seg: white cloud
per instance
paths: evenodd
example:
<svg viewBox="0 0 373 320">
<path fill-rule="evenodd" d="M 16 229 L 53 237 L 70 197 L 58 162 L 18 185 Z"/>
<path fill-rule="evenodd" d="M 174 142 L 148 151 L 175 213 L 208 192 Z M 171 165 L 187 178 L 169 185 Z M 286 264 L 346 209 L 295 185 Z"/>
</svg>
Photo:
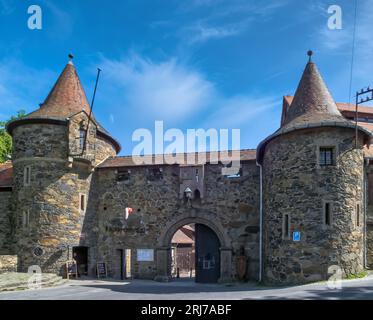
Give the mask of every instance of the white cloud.
<svg viewBox="0 0 373 320">
<path fill-rule="evenodd" d="M 259 3 L 254 1 L 240 0 L 232 1 L 210 0 L 195 0 L 181 4 L 181 10 L 188 13 L 194 11 L 195 9 L 200 10 L 200 7 L 208 7 L 210 11 L 208 15 L 204 15 L 200 18 L 195 19 L 192 23 L 183 27 L 179 33 L 182 37 L 186 39 L 189 44 L 198 43 L 202 43 L 209 40 L 225 38 L 238 35 L 244 32 L 257 21 L 262 22 L 271 19 L 276 11 L 288 5 L 290 0 L 274 1 L 266 1 L 266 3 Z"/>
<path fill-rule="evenodd" d="M 239 29 L 233 26 L 234 27 L 218 28 L 212 28 L 200 26 L 195 29 L 196 32 L 197 30 L 196 36 L 192 38 L 191 42 L 200 41 L 205 41 L 209 39 L 216 38 L 214 39 L 223 38 L 235 35 L 239 33 Z"/>
<path fill-rule="evenodd" d="M 115 112 L 116 118 L 116 123 L 126 122 L 126 126 L 134 127 L 141 126 L 152 128 L 153 120 L 163 120 L 166 127 L 184 127 L 192 124 L 192 128 L 205 128 L 226 129 L 247 128 L 257 118 L 267 119 L 265 124 L 258 122 L 262 126 L 268 125 L 268 115 L 272 112 L 279 112 L 281 104 L 281 96 L 269 96 L 261 97 L 247 92 L 240 95 L 227 95 L 219 91 L 217 86 L 202 73 L 178 62 L 175 58 L 160 62 L 155 62 L 133 53 L 130 57 L 120 60 L 110 60 L 104 57 L 102 62 L 103 78 L 100 83 L 101 91 L 105 93 L 106 105 L 117 106 L 109 111 L 109 115 Z M 251 132 L 252 139 L 258 135 Z M 113 91 L 110 95 L 108 88 Z M 131 117 L 131 121 L 126 120 Z"/>
<path fill-rule="evenodd" d="M 214 88 L 212 83 L 205 79 L 203 75 L 199 72 L 186 67 L 181 64 L 175 59 L 170 59 L 159 63 L 155 63 L 133 53 L 130 57 L 122 60 L 115 60 L 103 59 L 102 63 L 103 75 L 113 88 L 116 88 L 126 108 L 129 108 L 161 120 L 178 120 L 183 119 L 195 111 L 203 108 L 208 105 L 214 94 Z"/>
<path fill-rule="evenodd" d="M 278 108 L 281 103 L 281 97 L 259 97 L 240 95 L 242 96 L 237 96 L 219 99 L 216 111 L 209 116 L 206 120 L 206 124 L 213 127 L 224 128 L 239 128 L 246 124 L 248 124 L 254 119 L 258 119 L 259 114 L 268 117 L 268 111 L 274 108 Z"/>
</svg>

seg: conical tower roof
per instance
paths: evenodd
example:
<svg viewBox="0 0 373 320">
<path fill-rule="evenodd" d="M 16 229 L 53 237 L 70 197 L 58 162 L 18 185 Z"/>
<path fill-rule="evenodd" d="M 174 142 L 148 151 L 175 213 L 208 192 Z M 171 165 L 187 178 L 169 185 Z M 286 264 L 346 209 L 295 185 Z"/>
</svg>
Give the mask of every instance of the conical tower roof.
<svg viewBox="0 0 373 320">
<path fill-rule="evenodd" d="M 311 61 L 312 52 L 309 50 L 309 60 L 305 68 L 293 99 L 284 119 L 283 124 L 278 130 L 260 143 L 257 149 L 257 159 L 260 164 L 263 157 L 266 144 L 277 136 L 296 130 L 311 128 L 328 127 L 336 127 L 355 128 L 355 123 L 344 118 L 340 112 L 329 91 L 315 63 Z M 359 125 L 358 129 L 372 137 L 372 133 Z"/>
<path fill-rule="evenodd" d="M 60 75 L 46 99 L 41 105 L 39 109 L 29 114 L 28 117 L 40 117 L 44 116 L 51 117 L 62 117 L 66 118 L 83 110 L 88 114 L 90 113 L 90 108 L 83 88 L 74 65 L 70 60 Z"/>
<path fill-rule="evenodd" d="M 91 111 L 87 98 L 72 60 L 73 56 L 69 55 L 70 60 L 65 67 L 53 87 L 45 100 L 36 111 L 30 113 L 21 119 L 10 122 L 7 126 L 7 130 L 11 134 L 13 129 L 17 126 L 26 123 L 47 123 L 66 124 L 66 121 L 72 116 L 82 111 L 86 112 L 97 126 L 97 133 L 111 141 L 115 146 L 118 153 L 121 148 L 119 143 L 98 123 Z"/>
<path fill-rule="evenodd" d="M 315 63 L 309 60 L 305 68 L 292 102 L 284 120 L 284 126 L 290 127 L 288 126 L 304 124 L 309 122 L 322 121 L 346 121 L 339 111 L 336 104 L 333 99 Z"/>
</svg>

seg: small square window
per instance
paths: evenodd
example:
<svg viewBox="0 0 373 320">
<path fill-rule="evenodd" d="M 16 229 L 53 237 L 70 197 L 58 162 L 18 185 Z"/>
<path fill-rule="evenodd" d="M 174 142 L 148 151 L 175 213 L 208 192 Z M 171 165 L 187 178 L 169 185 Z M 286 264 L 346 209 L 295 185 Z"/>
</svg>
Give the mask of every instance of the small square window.
<svg viewBox="0 0 373 320">
<path fill-rule="evenodd" d="M 333 166 L 334 164 L 334 159 L 335 157 L 334 152 L 334 148 L 332 147 L 320 147 L 319 152 L 319 165 L 322 166 Z"/>
<path fill-rule="evenodd" d="M 117 181 L 120 182 L 126 181 L 130 180 L 130 172 L 131 174 L 130 170 L 126 169 L 118 169 L 117 174 Z"/>
</svg>

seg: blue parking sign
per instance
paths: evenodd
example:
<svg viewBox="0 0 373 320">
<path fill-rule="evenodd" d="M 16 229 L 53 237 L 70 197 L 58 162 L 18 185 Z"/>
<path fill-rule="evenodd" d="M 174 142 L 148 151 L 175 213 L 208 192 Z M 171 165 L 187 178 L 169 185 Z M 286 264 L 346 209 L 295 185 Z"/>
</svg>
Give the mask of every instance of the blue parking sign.
<svg viewBox="0 0 373 320">
<path fill-rule="evenodd" d="M 299 231 L 294 231 L 293 234 L 293 241 L 300 241 L 300 236 L 301 236 Z"/>
</svg>

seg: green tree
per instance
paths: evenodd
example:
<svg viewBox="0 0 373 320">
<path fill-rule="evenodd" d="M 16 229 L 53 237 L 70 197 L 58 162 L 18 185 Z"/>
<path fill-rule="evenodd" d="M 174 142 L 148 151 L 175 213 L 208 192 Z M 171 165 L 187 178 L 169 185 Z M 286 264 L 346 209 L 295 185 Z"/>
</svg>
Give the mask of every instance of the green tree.
<svg viewBox="0 0 373 320">
<path fill-rule="evenodd" d="M 12 140 L 11 136 L 7 133 L 5 128 L 8 123 L 14 120 L 22 118 L 26 115 L 24 110 L 17 111 L 17 115 L 13 115 L 8 121 L 0 121 L 0 163 L 2 163 L 10 159 L 12 151 Z"/>
</svg>

